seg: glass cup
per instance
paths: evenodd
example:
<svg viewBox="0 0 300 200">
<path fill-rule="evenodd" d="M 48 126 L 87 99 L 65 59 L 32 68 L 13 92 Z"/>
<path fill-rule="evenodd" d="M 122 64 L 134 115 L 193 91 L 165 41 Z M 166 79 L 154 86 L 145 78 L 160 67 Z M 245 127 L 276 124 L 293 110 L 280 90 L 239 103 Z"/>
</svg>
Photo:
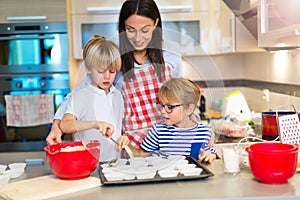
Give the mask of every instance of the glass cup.
<svg viewBox="0 0 300 200">
<path fill-rule="evenodd" d="M 240 161 L 241 161 L 240 157 L 241 153 L 241 149 L 237 146 L 227 146 L 222 148 L 222 156 L 224 167 L 224 172 L 227 174 L 237 175 L 240 171 Z"/>
</svg>

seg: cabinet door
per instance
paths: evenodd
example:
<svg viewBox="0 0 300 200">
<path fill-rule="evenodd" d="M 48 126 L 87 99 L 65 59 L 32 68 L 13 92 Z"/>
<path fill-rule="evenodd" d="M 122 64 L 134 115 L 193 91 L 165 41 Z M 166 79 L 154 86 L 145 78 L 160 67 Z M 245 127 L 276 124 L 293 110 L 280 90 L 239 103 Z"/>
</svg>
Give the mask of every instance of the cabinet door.
<svg viewBox="0 0 300 200">
<path fill-rule="evenodd" d="M 208 50 L 210 54 L 217 54 L 230 52 L 234 52 L 235 50 L 235 42 L 234 38 L 235 36 L 235 32 L 234 15 L 221 0 L 210 0 L 209 3 L 208 18 L 207 16 L 208 22 L 208 24 L 203 29 L 207 29 L 209 34 L 208 37 L 209 42 L 208 46 Z"/>
<path fill-rule="evenodd" d="M 261 0 L 258 9 L 259 26 L 258 27 L 258 42 L 259 46 L 264 47 L 287 47 L 300 46 L 300 0 Z"/>
<path fill-rule="evenodd" d="M 117 45 L 118 43 L 118 15 L 116 14 L 107 14 L 105 15 L 73 15 L 72 18 L 72 28 L 73 50 L 73 57 L 76 59 L 82 59 L 82 50 L 86 42 L 91 38 L 92 38 L 93 34 L 96 34 L 104 36 L 108 39 L 114 41 Z"/>
<path fill-rule="evenodd" d="M 52 22 L 66 21 L 66 2 L 63 0 L 25 0 L 27 1 L 21 0 L 0 0 L 0 23 L 4 23 L 27 22 L 34 22 L 38 20 L 41 21 Z"/>
<path fill-rule="evenodd" d="M 161 16 L 163 24 L 163 36 L 164 40 L 169 40 L 177 42 L 180 46 L 182 55 L 194 55 L 203 54 L 205 49 L 205 45 L 206 41 L 202 37 L 202 33 L 204 23 L 205 19 L 205 12 L 190 12 L 185 14 L 181 13 L 162 13 Z"/>
</svg>

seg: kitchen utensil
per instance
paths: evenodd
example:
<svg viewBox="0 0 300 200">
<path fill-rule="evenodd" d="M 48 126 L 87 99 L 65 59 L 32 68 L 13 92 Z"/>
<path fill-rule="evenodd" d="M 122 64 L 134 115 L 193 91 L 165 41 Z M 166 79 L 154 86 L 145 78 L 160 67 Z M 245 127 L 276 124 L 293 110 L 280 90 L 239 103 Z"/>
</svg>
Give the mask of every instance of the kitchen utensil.
<svg viewBox="0 0 300 200">
<path fill-rule="evenodd" d="M 263 142 L 261 143 L 256 143 L 246 147 L 245 149 L 247 153 L 248 151 L 249 166 L 252 173 L 257 180 L 264 183 L 273 184 L 280 184 L 285 183 L 295 174 L 297 165 L 298 150 L 298 146 L 289 144 L 285 144 L 277 142 Z"/>
<path fill-rule="evenodd" d="M 110 140 L 114 142 L 115 144 L 120 146 L 121 147 L 122 147 L 121 144 L 120 144 L 115 140 L 111 137 L 110 136 Z"/>
<path fill-rule="evenodd" d="M 279 137 L 279 136 L 277 120 L 276 114 L 278 116 L 291 115 L 296 113 L 293 111 L 279 111 L 277 108 L 277 111 L 272 111 L 262 112 L 262 138 L 265 140 L 273 140 Z"/>
<path fill-rule="evenodd" d="M 125 146 L 124 149 L 128 155 L 130 159 L 131 158 L 134 158 L 134 155 L 130 148 L 127 146 Z M 117 142 L 115 142 L 117 141 L 112 138 L 110 138 L 113 142 L 121 147 L 123 146 Z"/>
<path fill-rule="evenodd" d="M 186 180 L 188 181 L 205 179 L 214 175 L 210 170 L 190 156 L 185 157 L 189 164 L 193 164 L 195 165 L 194 169 L 198 170 L 197 171 L 191 170 L 193 168 L 187 168 L 187 170 L 182 172 L 189 174 L 184 175 L 180 173 L 178 173 L 178 175 L 174 177 L 161 177 L 158 172 L 161 169 L 167 169 L 166 166 L 161 168 L 154 167 L 159 170 L 157 170 L 155 176 L 150 178 L 140 177 L 139 176 L 139 180 L 137 176 L 133 179 L 125 179 L 121 176 L 122 180 L 120 180 L 120 177 L 114 177 L 116 180 L 115 181 L 107 180 L 103 171 L 103 170 L 107 168 L 101 169 L 103 168 L 99 167 L 99 171 L 101 183 L 104 185 L 125 185 L 129 184 L 148 183 L 166 182 L 173 181 L 182 181 Z M 123 175 L 125 175 L 133 172 L 128 168 L 125 169 L 127 170 L 123 170 L 117 169 L 119 170 L 112 172 L 114 173 L 119 172 L 117 173 L 122 173 L 123 171 Z M 169 163 L 168 166 L 171 166 L 172 163 L 174 163 L 174 160 L 163 159 L 165 160 Z M 153 171 L 153 166 L 149 166 L 147 167 L 143 167 L 145 172 L 148 168 Z M 134 167 L 133 169 L 135 174 L 135 172 L 139 173 L 139 175 L 143 176 L 143 175 L 140 171 L 140 174 Z M 121 174 L 117 174 L 118 176 L 122 175 Z M 131 165 L 127 167 L 133 167 Z M 159 159 L 160 158 L 158 156 L 157 159 Z"/>
<path fill-rule="evenodd" d="M 87 178 L 96 168 L 98 164 L 100 153 L 100 145 L 99 141 L 94 140 L 92 141 L 83 143 L 79 141 L 75 142 L 68 142 L 60 143 L 48 146 L 44 148 L 49 165 L 53 173 L 62 179 L 69 180 L 73 180 Z"/>
<path fill-rule="evenodd" d="M 226 94 L 223 100 L 222 107 L 222 115 L 225 116 L 229 115 L 230 114 L 234 114 L 238 115 L 241 119 L 246 120 L 251 119 L 251 112 L 249 108 L 246 100 L 243 94 L 238 90 L 234 90 Z"/>
<path fill-rule="evenodd" d="M 29 200 L 38 200 L 52 198 L 58 196 L 76 192 L 91 188 L 100 186 L 100 182 L 98 177 L 89 177 L 85 179 L 64 181 L 58 178 L 54 175 L 49 175 L 13 182 L 0 186 L 0 199 Z"/>
<path fill-rule="evenodd" d="M 134 155 L 131 149 L 127 146 L 124 147 L 124 148 L 128 155 L 129 155 L 130 159 L 134 158 Z"/>
<path fill-rule="evenodd" d="M 282 143 L 291 144 L 299 144 L 300 142 L 300 130 L 299 117 L 296 110 L 294 105 L 291 105 L 295 111 L 294 114 L 290 114 L 282 116 L 278 116 L 277 112 L 276 115 L 278 126 L 278 130 L 280 138 L 280 140 Z"/>
</svg>

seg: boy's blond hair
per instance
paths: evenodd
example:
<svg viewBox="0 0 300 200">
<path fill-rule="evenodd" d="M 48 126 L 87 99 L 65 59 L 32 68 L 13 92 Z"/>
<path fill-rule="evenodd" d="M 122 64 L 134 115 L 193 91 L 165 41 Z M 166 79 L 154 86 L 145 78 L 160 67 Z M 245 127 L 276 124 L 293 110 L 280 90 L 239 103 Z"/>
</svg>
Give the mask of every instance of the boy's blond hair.
<svg viewBox="0 0 300 200">
<path fill-rule="evenodd" d="M 200 97 L 200 90 L 197 84 L 194 82 L 188 79 L 184 78 L 172 78 L 162 85 L 162 86 L 159 91 L 158 95 L 160 100 L 163 100 L 169 102 L 177 102 L 181 103 L 185 106 L 187 106 L 193 103 L 196 107 Z"/>
<path fill-rule="evenodd" d="M 85 66 L 89 69 L 111 70 L 113 70 L 120 71 L 121 67 L 121 58 L 119 50 L 116 44 L 111 41 L 107 40 L 106 39 L 105 37 L 101 36 L 95 34 L 86 44 L 84 47 L 83 52 L 83 57 L 85 64 Z"/>
</svg>

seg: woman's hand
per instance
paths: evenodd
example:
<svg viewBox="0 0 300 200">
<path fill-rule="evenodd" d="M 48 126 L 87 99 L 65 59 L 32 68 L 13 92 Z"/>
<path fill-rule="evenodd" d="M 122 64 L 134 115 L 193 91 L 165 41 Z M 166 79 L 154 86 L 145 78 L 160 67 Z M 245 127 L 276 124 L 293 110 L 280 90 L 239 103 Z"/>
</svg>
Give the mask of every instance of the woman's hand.
<svg viewBox="0 0 300 200">
<path fill-rule="evenodd" d="M 207 152 L 203 149 L 200 149 L 200 154 L 199 152 L 198 158 L 199 162 L 203 162 L 212 163 L 214 159 L 215 160 L 216 158 L 216 154 L 213 154 L 209 152 Z"/>
</svg>

